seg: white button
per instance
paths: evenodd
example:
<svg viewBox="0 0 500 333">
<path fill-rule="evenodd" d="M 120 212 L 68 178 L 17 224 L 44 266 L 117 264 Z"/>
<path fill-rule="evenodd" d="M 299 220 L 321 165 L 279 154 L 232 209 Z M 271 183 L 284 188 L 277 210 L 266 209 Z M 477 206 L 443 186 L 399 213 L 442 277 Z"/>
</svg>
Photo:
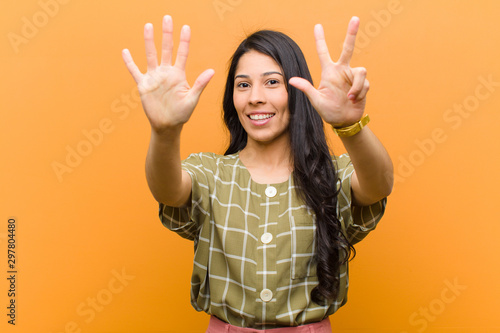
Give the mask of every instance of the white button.
<svg viewBox="0 0 500 333">
<path fill-rule="evenodd" d="M 277 192 L 277 189 L 275 188 L 276 187 L 270 186 L 266 188 L 265 192 L 266 196 L 270 197 L 271 198 L 275 196 L 276 196 Z"/>
<path fill-rule="evenodd" d="M 267 233 L 262 234 L 261 238 L 261 242 L 265 244 L 269 244 L 272 240 L 273 239 L 273 235 L 271 233 L 265 232 Z"/>
<path fill-rule="evenodd" d="M 260 292 L 260 297 L 264 302 L 268 302 L 272 300 L 273 295 L 272 291 L 268 289 L 265 289 Z"/>
</svg>

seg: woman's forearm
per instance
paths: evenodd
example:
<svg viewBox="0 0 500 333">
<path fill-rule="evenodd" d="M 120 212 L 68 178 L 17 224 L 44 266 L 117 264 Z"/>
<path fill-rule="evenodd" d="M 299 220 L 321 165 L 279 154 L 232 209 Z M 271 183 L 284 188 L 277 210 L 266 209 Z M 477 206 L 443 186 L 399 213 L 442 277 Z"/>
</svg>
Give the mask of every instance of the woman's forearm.
<svg viewBox="0 0 500 333">
<path fill-rule="evenodd" d="M 393 165 L 390 157 L 385 148 L 372 131 L 368 127 L 364 127 L 360 132 L 350 137 L 342 137 L 341 139 L 352 161 L 355 171 L 353 175 L 351 185 L 353 193 L 355 204 L 360 205 L 368 205 L 377 202 L 390 194 L 393 186 Z"/>
<path fill-rule="evenodd" d="M 146 176 L 149 187 L 155 199 L 159 202 L 171 206 L 178 207 L 186 204 L 189 199 L 191 190 L 191 178 L 187 173 L 181 169 L 180 146 L 180 140 L 181 126 L 174 129 L 164 131 L 160 134 L 152 130 L 150 142 L 146 160 Z"/>
</svg>

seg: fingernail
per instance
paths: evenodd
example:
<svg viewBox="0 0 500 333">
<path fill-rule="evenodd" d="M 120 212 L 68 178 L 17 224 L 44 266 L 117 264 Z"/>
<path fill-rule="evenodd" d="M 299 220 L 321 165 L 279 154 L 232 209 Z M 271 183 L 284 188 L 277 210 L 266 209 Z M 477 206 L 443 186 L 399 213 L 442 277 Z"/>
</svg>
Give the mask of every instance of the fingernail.
<svg viewBox="0 0 500 333">
<path fill-rule="evenodd" d="M 353 100 L 355 100 L 355 98 L 354 94 L 349 94 L 348 97 L 348 99 Z"/>
</svg>

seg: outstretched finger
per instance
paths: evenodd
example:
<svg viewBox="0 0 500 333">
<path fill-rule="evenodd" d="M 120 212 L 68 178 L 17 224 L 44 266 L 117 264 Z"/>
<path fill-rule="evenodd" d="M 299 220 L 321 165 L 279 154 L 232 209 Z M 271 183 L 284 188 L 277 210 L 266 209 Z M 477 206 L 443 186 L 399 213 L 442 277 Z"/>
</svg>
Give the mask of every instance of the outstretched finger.
<svg viewBox="0 0 500 333">
<path fill-rule="evenodd" d="M 162 46 L 162 50 L 161 65 L 171 65 L 173 48 L 173 24 L 171 16 L 167 15 L 163 17 L 162 27 L 163 33 Z"/>
<path fill-rule="evenodd" d="M 176 59 L 175 66 L 183 70 L 185 69 L 186 64 L 189 51 L 190 35 L 191 35 L 190 28 L 190 27 L 186 25 L 182 27 L 181 32 L 180 41 Z"/>
<path fill-rule="evenodd" d="M 289 84 L 303 92 L 306 95 L 313 105 L 313 106 L 317 104 L 315 102 L 319 97 L 319 93 L 317 89 L 308 81 L 302 78 L 298 77 L 293 77 L 289 79 Z"/>
<path fill-rule="evenodd" d="M 138 68 L 133 60 L 129 50 L 125 48 L 122 52 L 122 57 L 124 61 L 127 68 L 134 79 L 137 84 L 140 80 L 141 80 L 142 74 Z"/>
<path fill-rule="evenodd" d="M 147 63 L 148 71 L 151 70 L 155 70 L 157 66 L 158 62 L 156 48 L 154 42 L 154 37 L 153 26 L 151 23 L 147 23 L 144 28 L 144 35 L 146 54 Z"/>
<path fill-rule="evenodd" d="M 190 93 L 192 94 L 198 99 L 203 91 L 210 81 L 214 74 L 214 70 L 213 69 L 209 69 L 204 71 L 204 72 L 200 74 L 194 83 Z"/>
<path fill-rule="evenodd" d="M 317 24 L 314 29 L 314 33 L 315 37 L 317 51 L 319 58 L 321 66 L 323 69 L 325 67 L 327 63 L 331 62 L 331 58 L 329 53 L 324 34 L 324 32 L 323 28 L 321 24 Z"/>
<path fill-rule="evenodd" d="M 349 23 L 347 32 L 345 40 L 343 45 L 343 49 L 340 57 L 338 63 L 345 65 L 349 65 L 351 59 L 354 51 L 355 45 L 356 36 L 358 31 L 360 22 L 358 17 L 353 17 Z"/>
</svg>

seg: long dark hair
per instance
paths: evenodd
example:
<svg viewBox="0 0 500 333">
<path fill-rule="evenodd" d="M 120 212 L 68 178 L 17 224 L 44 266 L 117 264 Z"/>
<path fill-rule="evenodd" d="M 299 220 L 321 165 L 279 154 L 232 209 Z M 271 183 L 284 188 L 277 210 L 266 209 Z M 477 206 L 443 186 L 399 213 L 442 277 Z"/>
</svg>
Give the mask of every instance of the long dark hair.
<svg viewBox="0 0 500 333">
<path fill-rule="evenodd" d="M 314 258 L 316 262 L 319 285 L 312 290 L 311 296 L 314 303 L 323 304 L 335 300 L 338 294 L 340 274 L 340 266 L 346 263 L 355 251 L 342 232 L 337 210 L 337 172 L 333 163 L 325 136 L 322 119 L 313 107 L 304 93 L 288 84 L 290 77 L 302 77 L 312 83 L 312 79 L 302 51 L 292 39 L 283 33 L 267 30 L 262 30 L 254 33 L 243 41 L 232 56 L 227 78 L 223 102 L 224 120 L 230 134 L 230 142 L 225 154 L 233 154 L 243 149 L 247 142 L 247 135 L 239 120 L 233 101 L 234 81 L 235 72 L 240 58 L 248 51 L 253 50 L 269 56 L 277 62 L 283 71 L 288 93 L 288 103 L 290 114 L 289 132 L 291 152 L 293 163 L 293 179 L 298 188 L 299 197 L 314 211 L 316 218 L 316 252 Z"/>
</svg>

